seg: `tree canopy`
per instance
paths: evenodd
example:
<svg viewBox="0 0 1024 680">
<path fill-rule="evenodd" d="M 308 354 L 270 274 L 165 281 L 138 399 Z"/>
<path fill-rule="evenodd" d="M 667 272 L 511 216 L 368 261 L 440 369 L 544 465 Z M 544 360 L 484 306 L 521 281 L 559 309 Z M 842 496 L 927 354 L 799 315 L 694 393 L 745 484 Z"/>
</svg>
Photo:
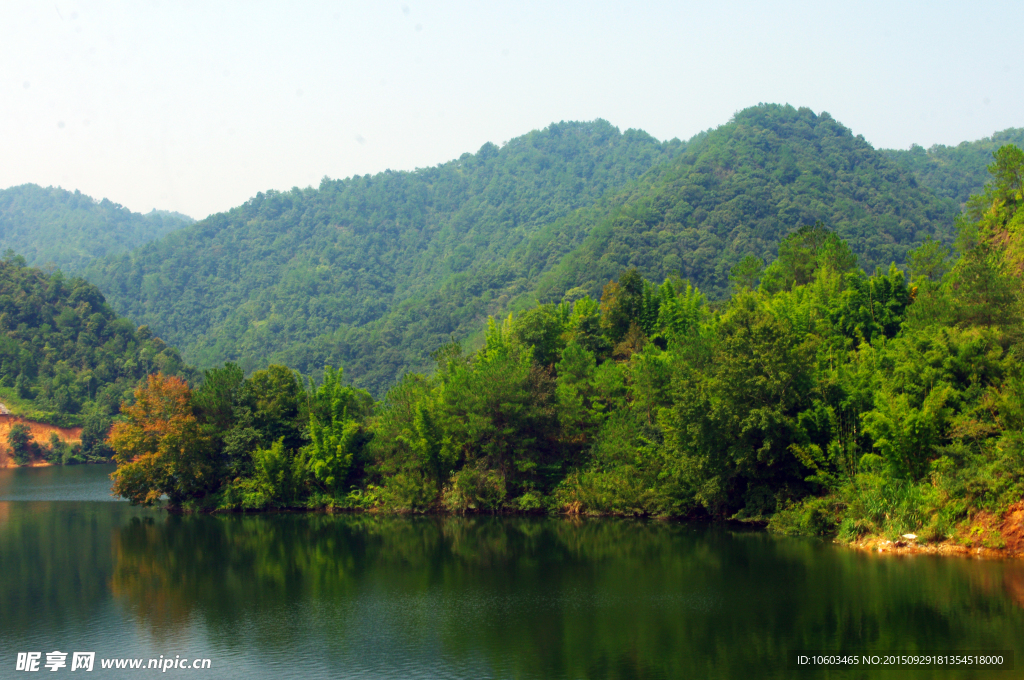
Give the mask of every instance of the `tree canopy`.
<svg viewBox="0 0 1024 680">
<path fill-rule="evenodd" d="M 106 199 L 98 201 L 77 191 L 73 192 L 54 187 L 42 188 L 32 183 L 0 190 L 0 251 L 11 249 L 24 257 L 27 264 L 39 267 L 50 266 L 77 273 L 93 259 L 130 250 L 192 223 L 192 219 L 179 213 L 155 210 L 145 215 L 133 212 L 122 206 Z"/>
<path fill-rule="evenodd" d="M 762 105 L 738 113 L 729 123 L 686 142 L 659 142 L 636 130 L 621 132 L 605 122 L 555 124 L 498 146 L 492 144 L 436 167 L 323 181 L 318 188 L 263 193 L 233 211 L 213 216 L 134 251 L 93 263 L 87 277 L 102 287 L 117 310 L 153 328 L 202 368 L 235 361 L 247 372 L 277 362 L 317 377 L 325 364 L 343 365 L 354 383 L 380 396 L 408 370 L 429 370 L 429 352 L 454 338 L 482 340 L 483 321 L 544 302 L 599 296 L 606 283 L 631 266 L 650 281 L 678 275 L 698 286 L 709 299 L 723 299 L 731 291 L 730 273 L 741 261 L 770 263 L 782 238 L 800 227 L 821 221 L 843 241 L 864 269 L 904 262 L 910 249 L 927 238 L 949 246 L 959 202 L 929 190 L 913 168 L 904 167 L 825 114 L 786 106 Z"/>
</svg>

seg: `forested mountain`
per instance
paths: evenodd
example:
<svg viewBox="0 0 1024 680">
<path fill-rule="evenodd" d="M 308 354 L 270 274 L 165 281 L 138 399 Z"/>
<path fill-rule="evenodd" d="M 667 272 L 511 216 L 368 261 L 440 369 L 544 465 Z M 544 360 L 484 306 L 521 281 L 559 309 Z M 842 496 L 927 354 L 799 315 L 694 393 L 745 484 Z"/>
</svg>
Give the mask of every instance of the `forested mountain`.
<svg viewBox="0 0 1024 680">
<path fill-rule="evenodd" d="M 693 281 L 711 298 L 721 298 L 727 293 L 729 269 L 747 255 L 771 261 L 782 238 L 800 226 L 822 222 L 845 239 L 866 270 L 904 261 L 907 249 L 929 237 L 949 242 L 958 205 L 919 186 L 912 176 L 828 115 L 786 106 L 762 105 L 738 113 L 731 122 L 689 143 L 686 153 L 649 173 L 642 182 L 610 202 L 610 209 L 581 212 L 553 228 L 523 254 L 526 261 L 536 252 L 565 252 L 567 256 L 537 281 L 536 294 L 541 301 L 556 301 L 575 287 L 593 295 L 622 268 L 637 267 L 645 276 L 658 281 L 673 273 Z"/>
<path fill-rule="evenodd" d="M 560 123 L 511 141 L 500 149 L 492 144 L 438 167 L 321 182 L 320 188 L 260 194 L 239 208 L 211 217 L 128 254 L 108 258 L 89 269 L 88 277 L 105 292 L 118 311 L 149 325 L 203 366 L 236 359 L 248 370 L 272 357 L 308 373 L 344 359 L 358 382 L 383 390 L 410 366 L 422 364 L 431 350 L 461 324 L 480 322 L 476 310 L 442 309 L 419 325 L 405 328 L 392 317 L 427 293 L 462 280 L 502 258 L 541 227 L 625 185 L 683 149 L 678 140 L 661 144 L 645 133 L 629 130 L 623 133 L 601 120 L 590 123 Z M 476 294 L 485 298 L 496 285 L 484 282 Z M 361 360 L 352 362 L 352 351 L 361 353 Z"/>
<path fill-rule="evenodd" d="M 0 400 L 17 415 L 57 425 L 86 425 L 83 437 L 84 455 L 95 453 L 91 447 L 100 444 L 122 402 L 130 399 L 138 382 L 150 373 L 161 372 L 171 375 L 194 377 L 175 349 L 168 346 L 145 327 L 137 328 L 128 320 L 115 315 L 98 289 L 81 278 L 66 277 L 59 270 L 51 274 L 26 266 L 23 257 L 7 255 L 0 263 Z"/>
<path fill-rule="evenodd" d="M 77 191 L 73 193 L 59 188 L 42 188 L 32 183 L 0 190 L 0 251 L 11 249 L 23 256 L 29 266 L 53 265 L 68 271 L 79 270 L 92 259 L 126 251 L 156 239 L 174 230 L 191 224 L 194 220 L 182 214 L 155 210 L 145 215 L 132 212 L 120 205 L 105 199 L 97 201 Z"/>
<path fill-rule="evenodd" d="M 907 540 L 1019 549 L 1019 525 L 1012 521 L 1024 491 L 1024 288 L 1024 151 L 1009 144 L 996 153 L 991 181 L 956 220 L 955 251 L 932 239 L 908 253 L 909 274 L 893 265 L 870 274 L 860 269 L 848 243 L 819 222 L 784 236 L 773 262 L 762 270 L 751 256 L 732 268 L 730 297 L 711 305 L 697 288 L 674 276 L 652 283 L 631 267 L 603 286 L 599 300 L 586 295 L 571 303 L 543 304 L 487 323 L 484 344 L 473 353 L 452 342 L 437 350 L 433 375 L 406 374 L 377 405 L 333 370 L 306 389 L 286 366 L 273 365 L 246 378 L 236 364 L 208 370 L 197 389 L 176 378 L 151 375 L 108 438 L 119 463 L 114 490 L 135 503 L 154 504 L 166 494 L 174 507 L 197 509 L 345 508 L 408 512 L 538 512 L 730 518 L 768 523 L 775 531 L 830 536 L 850 541 L 866 536 Z"/>
<path fill-rule="evenodd" d="M 963 142 L 956 146 L 933 145 L 928 150 L 916 144 L 908 150 L 887 150 L 883 151 L 903 169 L 911 172 L 918 182 L 938 195 L 953 199 L 959 204 L 965 203 L 970 195 L 980 193 L 989 178 L 988 167 L 992 161 L 994 153 L 1002 146 L 1008 144 L 1024 147 L 1024 128 L 1010 128 L 983 139 L 971 142 Z"/>
<path fill-rule="evenodd" d="M 380 395 L 407 370 L 429 367 L 428 354 L 453 337 L 460 340 L 479 330 L 486 315 L 600 293 L 604 284 L 630 266 L 654 281 L 673 274 L 691 280 L 712 300 L 727 296 L 729 270 L 746 257 L 771 262 L 783 237 L 802 226 L 820 222 L 840 235 L 866 270 L 904 260 L 908 249 L 930 237 L 949 244 L 962 199 L 929 191 L 923 181 L 955 174 L 956 163 L 943 175 L 901 161 L 901 152 L 880 152 L 827 115 L 780 105 L 761 105 L 738 113 L 729 123 L 686 142 L 661 143 L 636 130 L 621 134 L 606 122 L 559 124 L 434 168 L 322 182 L 320 188 L 262 194 L 230 212 L 213 216 L 135 251 L 95 262 L 87 273 L 120 312 L 152 327 L 200 367 L 236 360 L 247 372 L 273 361 L 316 375 L 325 364 L 344 365 L 355 383 Z"/>
</svg>

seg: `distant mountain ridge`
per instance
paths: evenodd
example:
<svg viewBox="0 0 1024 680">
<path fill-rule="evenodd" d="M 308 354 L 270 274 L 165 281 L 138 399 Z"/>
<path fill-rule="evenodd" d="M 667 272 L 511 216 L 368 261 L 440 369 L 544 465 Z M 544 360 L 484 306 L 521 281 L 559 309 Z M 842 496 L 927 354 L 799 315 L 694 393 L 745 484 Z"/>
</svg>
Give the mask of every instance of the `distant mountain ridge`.
<svg viewBox="0 0 1024 680">
<path fill-rule="evenodd" d="M 737 113 L 730 122 L 685 142 L 659 142 L 640 130 L 621 132 L 606 122 L 560 123 L 432 168 L 323 181 L 318 189 L 261 193 L 240 207 L 208 218 L 130 252 L 94 261 L 86 272 L 118 312 L 148 325 L 202 368 L 233 360 L 250 370 L 275 361 L 315 375 L 326 364 L 345 366 L 347 376 L 380 396 L 404 371 L 429 367 L 429 354 L 443 343 L 479 332 L 487 315 L 584 294 L 594 295 L 624 268 L 636 265 L 644 277 L 658 280 L 673 273 L 690 279 L 713 298 L 726 295 L 729 269 L 747 253 L 772 261 L 779 240 L 799 227 L 820 220 L 847 240 L 865 268 L 903 261 L 909 249 L 927 237 L 950 242 L 963 188 L 984 181 L 974 167 L 987 151 L 971 145 L 956 147 L 966 162 L 949 162 L 944 151 L 880 151 L 827 115 L 789 106 L 762 105 Z"/>
<path fill-rule="evenodd" d="M 912 173 L 919 183 L 927 187 L 938 195 L 953 199 L 959 204 L 964 204 L 972 194 L 979 194 L 990 178 L 988 167 L 993 163 L 993 155 L 1002 145 L 1011 144 L 1024 148 L 1024 128 L 1010 128 L 973 142 L 963 142 L 955 146 L 934 145 L 927 149 L 915 144 L 908 150 L 881 150 L 896 162 L 899 167 Z"/>
<path fill-rule="evenodd" d="M 11 249 L 24 257 L 28 265 L 35 266 L 51 265 L 68 270 L 79 270 L 93 259 L 132 249 L 194 222 L 191 218 L 179 213 L 154 210 L 147 214 L 134 213 L 120 205 L 104 199 L 98 201 L 77 191 L 73 192 L 53 187 L 42 188 L 33 183 L 0 190 L 0 251 Z"/>
</svg>

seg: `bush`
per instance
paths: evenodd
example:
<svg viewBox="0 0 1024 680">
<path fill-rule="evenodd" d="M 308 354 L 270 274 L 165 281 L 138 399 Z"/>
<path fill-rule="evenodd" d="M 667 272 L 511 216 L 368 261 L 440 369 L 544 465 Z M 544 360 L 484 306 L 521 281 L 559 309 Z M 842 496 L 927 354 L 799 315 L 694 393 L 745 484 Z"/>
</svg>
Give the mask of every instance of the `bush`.
<svg viewBox="0 0 1024 680">
<path fill-rule="evenodd" d="M 442 497 L 442 504 L 450 511 L 463 513 L 468 510 L 487 511 L 498 511 L 502 506 L 507 494 L 505 479 L 497 471 L 472 467 L 466 467 L 452 476 L 450 485 L 445 488 Z"/>
<path fill-rule="evenodd" d="M 769 531 L 787 535 L 802 535 L 826 537 L 835 535 L 841 527 L 847 528 L 842 516 L 845 505 L 839 497 L 831 496 L 809 498 L 778 511 L 769 520 Z"/>
<path fill-rule="evenodd" d="M 37 446 L 32 440 L 30 431 L 27 425 L 21 423 L 13 425 L 8 436 L 8 443 L 13 452 L 15 462 L 19 465 L 23 465 L 29 463 L 34 456 L 37 450 Z"/>
</svg>

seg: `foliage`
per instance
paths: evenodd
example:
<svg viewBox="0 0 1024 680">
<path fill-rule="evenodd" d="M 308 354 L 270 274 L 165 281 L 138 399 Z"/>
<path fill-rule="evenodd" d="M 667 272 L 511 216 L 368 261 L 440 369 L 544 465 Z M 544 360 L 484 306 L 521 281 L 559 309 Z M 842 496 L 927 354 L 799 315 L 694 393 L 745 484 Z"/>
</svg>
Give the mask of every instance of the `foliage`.
<svg viewBox="0 0 1024 680">
<path fill-rule="evenodd" d="M 317 378 L 325 365 L 344 365 L 351 380 L 380 398 L 405 372 L 430 370 L 429 353 L 452 338 L 481 340 L 484 319 L 530 310 L 539 302 L 571 304 L 586 295 L 599 299 L 604 285 L 632 266 L 646 280 L 687 279 L 713 301 L 726 298 L 734 284 L 752 288 L 761 273 L 755 262 L 771 263 L 783 238 L 803 225 L 826 224 L 868 271 L 905 261 L 911 248 L 929 238 L 947 246 L 954 238 L 953 218 L 964 199 L 933 191 L 889 152 L 878 151 L 828 115 L 786 106 L 762 105 L 740 112 L 728 123 L 686 142 L 659 142 L 638 131 L 620 132 L 605 122 L 561 123 L 436 167 L 321 182 L 320 187 L 263 193 L 233 211 L 213 216 L 133 251 L 94 262 L 87 272 L 120 311 L 157 330 L 195 364 L 208 368 L 232 360 L 247 372 L 277 362 Z M 729 273 L 749 256 L 741 283 L 731 283 Z M 611 340 L 619 344 L 630 330 L 625 326 Z M 651 323 L 637 325 L 649 337 Z"/>
<path fill-rule="evenodd" d="M 51 266 L 70 271 L 79 271 L 93 259 L 128 251 L 192 223 L 192 219 L 181 214 L 155 210 L 145 215 L 135 213 L 106 199 L 98 201 L 82 194 L 53 187 L 42 188 L 32 183 L 0 190 L 0 251 L 11 249 L 24 256 L 26 264 L 38 267 Z"/>
<path fill-rule="evenodd" d="M 115 415 L 122 401 L 130 398 L 136 383 L 152 372 L 189 376 L 190 369 L 184 365 L 177 351 L 152 334 L 146 326 L 137 328 L 126 319 L 116 317 L 98 289 L 80 278 L 67 279 L 58 271 L 51 275 L 23 265 L 21 257 L 9 254 L 0 265 L 0 389 L 11 398 L 7 404 L 15 413 L 36 420 L 62 426 L 81 425 L 94 413 L 101 417 Z"/>
<path fill-rule="evenodd" d="M 31 434 L 27 425 L 20 423 L 12 425 L 8 435 L 8 444 L 12 450 L 15 462 L 19 465 L 23 465 L 29 462 L 36 453 L 37 448 L 31 437 Z"/>
<path fill-rule="evenodd" d="M 124 404 L 121 411 L 125 419 L 115 424 L 109 437 L 109 443 L 114 452 L 118 468 L 114 475 L 113 491 L 135 503 L 147 505 L 155 504 L 165 493 L 173 505 L 206 495 L 216 488 L 219 470 L 209 453 L 210 441 L 203 437 L 190 403 L 191 391 L 186 383 L 177 377 L 154 374 L 149 377 L 147 384 L 136 389 L 133 404 Z"/>
<path fill-rule="evenodd" d="M 342 383 L 342 371 L 326 367 L 323 382 L 312 395 L 316 407 L 310 409 L 309 436 L 311 442 L 305 449 L 311 474 L 328 493 L 337 496 L 353 468 L 354 461 L 360 448 L 366 442 L 359 418 L 366 409 L 360 409 L 359 393 L 353 388 Z"/>
<path fill-rule="evenodd" d="M 558 223 L 531 245 L 530 254 L 551 259 L 554 252 L 560 261 L 537 279 L 534 296 L 541 300 L 557 300 L 574 286 L 596 295 L 602 284 L 620 270 L 636 266 L 643 276 L 657 281 L 674 274 L 692 281 L 713 300 L 728 296 L 730 271 L 747 257 L 770 262 L 783 238 L 804 225 L 826 224 L 868 271 L 891 262 L 904 263 L 908 250 L 928 236 L 945 243 L 952 241 L 957 202 L 933 194 L 889 158 L 826 114 L 816 114 L 808 109 L 765 104 L 741 111 L 727 124 L 689 140 L 684 153 L 652 170 L 627 191 Z"/>
<path fill-rule="evenodd" d="M 956 146 L 934 145 L 927 149 L 915 144 L 908 150 L 883 150 L 884 154 L 888 155 L 899 167 L 911 173 L 918 183 L 930 189 L 938 195 L 953 199 L 959 204 L 965 204 L 971 195 L 980 193 L 989 179 L 988 167 L 995 152 L 1009 144 L 1024 148 L 1024 128 L 1011 128 L 973 142 L 963 142 Z"/>
<path fill-rule="evenodd" d="M 749 249 L 739 265 L 716 269 L 719 281 L 730 271 L 733 296 L 711 304 L 696 284 L 672 274 L 657 284 L 644 278 L 642 267 L 627 267 L 600 285 L 601 299 L 591 299 L 586 286 L 573 286 L 560 300 L 488 320 L 478 351 L 448 341 L 433 353 L 433 375 L 407 373 L 377 405 L 329 366 L 306 388 L 293 370 L 275 363 L 248 376 L 233 363 L 208 371 L 195 391 L 179 379 L 152 375 L 109 438 L 119 463 L 115 489 L 137 502 L 153 502 L 166 492 L 172 504 L 239 509 L 282 507 L 343 507 L 411 512 L 538 512 L 670 516 L 695 514 L 764 522 L 777 531 L 854 539 L 869 533 L 895 537 L 911 531 L 930 540 L 981 535 L 970 527 L 980 513 L 1001 513 L 1024 494 L 1024 368 L 1024 295 L 1018 274 L 1024 154 L 1010 146 L 995 154 L 992 182 L 957 221 L 956 260 L 938 238 L 906 253 L 911 278 L 892 261 L 870 274 L 857 267 L 857 247 L 821 221 L 808 222 L 783 237 L 769 266 Z M 831 139 L 841 148 L 861 145 L 824 116 L 770 107 L 737 115 L 736 130 L 778 117 L 778 127 Z M 790 149 L 791 167 L 771 176 L 781 184 L 802 178 L 801 155 Z"/>
<path fill-rule="evenodd" d="M 591 123 L 558 123 L 498 146 L 490 143 L 449 163 L 410 172 L 387 172 L 338 180 L 324 178 L 319 187 L 262 193 L 236 209 L 210 217 L 124 255 L 113 255 L 89 267 L 89 279 L 101 286 L 120 312 L 152 327 L 202 368 L 234 360 L 248 373 L 270 363 L 286 364 L 307 375 L 318 375 L 325 365 L 344 365 L 356 383 L 382 395 L 406 370 L 427 367 L 429 352 L 447 341 L 455 330 L 476 328 L 492 308 L 490 291 L 524 275 L 503 265 L 506 254 L 543 226 L 623 186 L 681 150 L 679 141 L 660 143 L 638 130 L 620 131 L 600 119 Z M 471 284 L 470 301 L 455 292 Z"/>
</svg>

